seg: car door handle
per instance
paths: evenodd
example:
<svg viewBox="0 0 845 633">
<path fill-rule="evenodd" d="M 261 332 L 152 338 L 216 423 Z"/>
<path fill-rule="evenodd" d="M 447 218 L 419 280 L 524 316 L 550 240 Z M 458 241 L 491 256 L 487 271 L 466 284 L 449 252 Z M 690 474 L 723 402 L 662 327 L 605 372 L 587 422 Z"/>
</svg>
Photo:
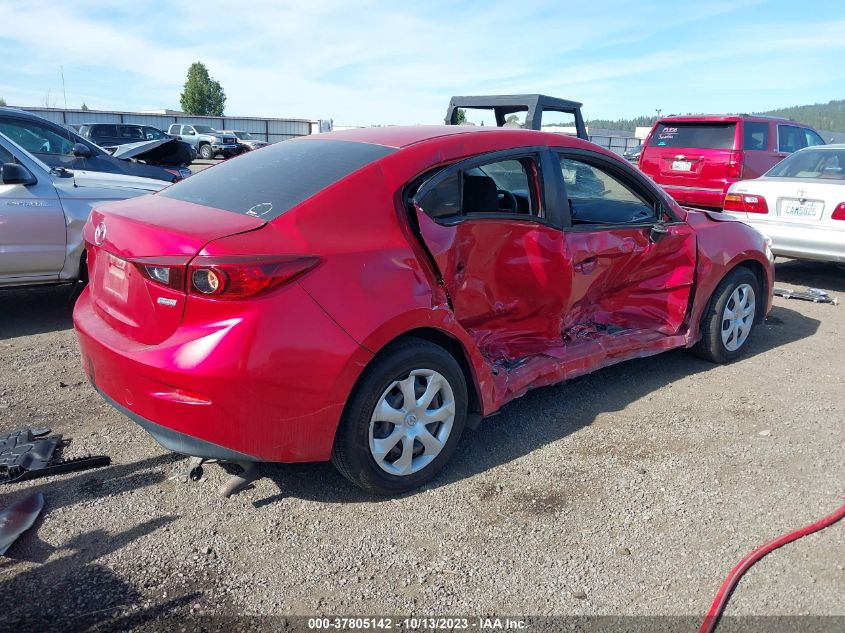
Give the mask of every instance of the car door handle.
<svg viewBox="0 0 845 633">
<path fill-rule="evenodd" d="M 595 270 L 597 263 L 597 257 L 588 257 L 573 264 L 573 270 L 580 273 L 587 274 L 591 274 Z"/>
</svg>

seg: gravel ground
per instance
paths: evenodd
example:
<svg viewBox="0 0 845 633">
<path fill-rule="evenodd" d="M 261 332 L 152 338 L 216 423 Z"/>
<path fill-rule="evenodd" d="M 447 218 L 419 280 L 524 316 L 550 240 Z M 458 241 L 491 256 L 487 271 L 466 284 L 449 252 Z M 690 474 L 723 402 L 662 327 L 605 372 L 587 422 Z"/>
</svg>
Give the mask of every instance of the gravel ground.
<svg viewBox="0 0 845 633">
<path fill-rule="evenodd" d="M 824 516 L 844 503 L 845 308 L 776 298 L 769 322 L 757 330 L 748 355 L 734 364 L 715 367 L 681 350 L 612 367 L 563 385 L 533 391 L 466 435 L 448 470 L 424 489 L 397 499 L 370 498 L 346 482 L 329 464 L 267 465 L 253 487 L 226 501 L 216 493 L 227 475 L 219 465 L 207 466 L 202 481 L 185 484 L 171 478 L 186 461 L 163 450 L 138 427 L 103 403 L 83 377 L 64 292 L 43 290 L 0 294 L 0 431 L 44 425 L 75 439 L 66 454 L 109 454 L 112 467 L 0 487 L 0 508 L 35 490 L 45 493 L 45 510 L 34 528 L 20 538 L 0 564 L 0 621 L 35 630 L 130 626 L 164 615 L 454 614 L 615 615 L 703 615 L 728 570 L 756 545 Z M 845 522 L 772 553 L 745 576 L 727 609 L 730 615 L 845 615 Z M 844 269 L 832 265 L 786 261 L 776 266 L 781 285 L 822 287 L 845 298 Z"/>
</svg>

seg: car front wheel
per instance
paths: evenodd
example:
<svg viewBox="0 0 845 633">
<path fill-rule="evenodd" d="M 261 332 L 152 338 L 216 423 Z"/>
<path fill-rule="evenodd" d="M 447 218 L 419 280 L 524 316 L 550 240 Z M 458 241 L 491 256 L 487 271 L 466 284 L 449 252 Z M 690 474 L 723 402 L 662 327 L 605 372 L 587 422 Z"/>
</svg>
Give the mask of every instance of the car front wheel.
<svg viewBox="0 0 845 633">
<path fill-rule="evenodd" d="M 399 494 L 420 486 L 436 475 L 450 459 L 462 434 L 467 414 L 467 386 L 462 370 L 454 358 L 441 347 L 420 339 L 407 339 L 390 347 L 365 370 L 349 401 L 335 439 L 332 456 L 333 463 L 344 476 L 363 489 L 380 494 Z"/>
<path fill-rule="evenodd" d="M 211 146 L 207 144 L 203 144 L 200 148 L 199 152 L 201 157 L 205 160 L 209 160 L 214 158 L 214 152 Z"/>
<path fill-rule="evenodd" d="M 743 267 L 739 267 L 732 270 L 718 285 L 709 306 L 702 319 L 701 338 L 695 350 L 698 355 L 712 362 L 723 363 L 733 360 L 742 354 L 748 346 L 757 318 L 757 312 L 760 308 L 758 297 L 759 285 L 757 278 L 751 271 Z"/>
</svg>

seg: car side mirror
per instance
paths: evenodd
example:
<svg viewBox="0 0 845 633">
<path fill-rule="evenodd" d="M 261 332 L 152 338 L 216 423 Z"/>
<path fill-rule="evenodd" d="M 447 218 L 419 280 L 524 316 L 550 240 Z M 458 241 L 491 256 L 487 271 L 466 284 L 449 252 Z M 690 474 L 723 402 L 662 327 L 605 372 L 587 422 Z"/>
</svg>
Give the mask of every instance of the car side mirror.
<svg viewBox="0 0 845 633">
<path fill-rule="evenodd" d="M 93 153 L 91 149 L 86 145 L 82 143 L 75 143 L 72 148 L 72 152 L 73 156 L 81 158 L 86 158 L 90 157 Z"/>
<path fill-rule="evenodd" d="M 656 243 L 658 242 L 670 232 L 663 222 L 658 222 L 652 226 L 650 231 L 649 238 L 651 242 Z"/>
<path fill-rule="evenodd" d="M 25 185 L 33 184 L 35 179 L 31 172 L 22 165 L 15 163 L 4 163 L 0 168 L 0 183 L 7 185 L 14 185 L 18 184 Z"/>
<path fill-rule="evenodd" d="M 195 135 L 195 132 L 193 131 L 185 131 L 181 134 L 190 136 Z"/>
</svg>

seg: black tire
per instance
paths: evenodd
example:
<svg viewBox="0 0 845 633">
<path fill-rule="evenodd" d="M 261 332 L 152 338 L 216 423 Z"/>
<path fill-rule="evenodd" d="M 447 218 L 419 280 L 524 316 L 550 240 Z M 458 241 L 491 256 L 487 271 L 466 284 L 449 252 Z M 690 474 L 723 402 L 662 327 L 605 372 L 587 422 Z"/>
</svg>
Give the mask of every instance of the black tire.
<svg viewBox="0 0 845 633">
<path fill-rule="evenodd" d="M 758 312 L 762 307 L 763 299 L 759 279 L 748 269 L 742 265 L 730 271 L 718 285 L 702 318 L 701 325 L 701 337 L 698 343 L 693 348 L 693 352 L 700 357 L 713 363 L 727 363 L 741 356 L 748 347 L 758 320 Z M 737 349 L 728 349 L 722 338 L 723 317 L 725 313 L 725 308 L 735 290 L 743 284 L 750 286 L 755 294 L 755 310 L 748 335 Z"/>
<path fill-rule="evenodd" d="M 389 346 L 365 369 L 348 402 L 336 434 L 331 459 L 338 471 L 353 483 L 367 491 L 385 495 L 397 495 L 418 487 L 433 478 L 449 461 L 461 437 L 467 418 L 467 387 L 464 375 L 457 361 L 443 348 L 422 339 L 408 338 Z M 384 470 L 376 461 L 370 449 L 370 422 L 374 409 L 392 383 L 403 378 L 416 369 L 431 369 L 442 375 L 450 385 L 455 404 L 455 412 L 451 430 L 442 448 L 432 461 L 416 472 L 406 475 L 394 475 Z"/>
<path fill-rule="evenodd" d="M 208 144 L 202 144 L 199 149 L 199 154 L 201 158 L 205 160 L 209 160 L 213 159 L 215 155 L 212 147 Z"/>
</svg>

